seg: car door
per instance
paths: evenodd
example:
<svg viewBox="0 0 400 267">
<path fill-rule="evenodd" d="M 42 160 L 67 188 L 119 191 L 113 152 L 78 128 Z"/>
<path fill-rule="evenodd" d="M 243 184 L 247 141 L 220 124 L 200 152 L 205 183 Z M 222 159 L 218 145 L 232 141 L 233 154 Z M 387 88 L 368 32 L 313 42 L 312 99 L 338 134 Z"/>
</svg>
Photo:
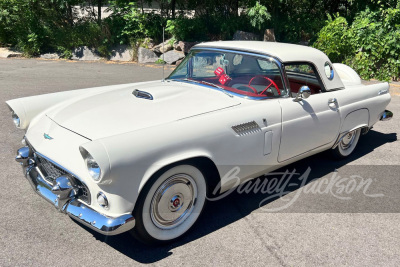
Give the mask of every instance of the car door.
<svg viewBox="0 0 400 267">
<path fill-rule="evenodd" d="M 314 66 L 308 63 L 301 64 L 285 65 L 286 74 L 289 82 L 292 93 L 291 97 L 280 100 L 282 112 L 282 126 L 281 141 L 278 159 L 279 163 L 285 161 L 332 142 L 337 138 L 340 125 L 340 115 L 338 111 L 338 104 L 335 96 L 335 92 L 324 92 L 324 88 L 322 83 Z M 308 86 L 312 93 L 310 97 L 298 101 L 294 101 L 301 86 Z"/>
</svg>

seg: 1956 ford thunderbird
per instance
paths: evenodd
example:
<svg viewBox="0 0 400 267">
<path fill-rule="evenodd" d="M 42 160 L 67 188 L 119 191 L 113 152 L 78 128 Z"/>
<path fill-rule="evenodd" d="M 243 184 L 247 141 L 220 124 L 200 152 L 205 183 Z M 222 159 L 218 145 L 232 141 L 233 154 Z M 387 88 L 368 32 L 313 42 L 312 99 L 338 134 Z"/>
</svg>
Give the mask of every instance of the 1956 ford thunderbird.
<svg viewBox="0 0 400 267">
<path fill-rule="evenodd" d="M 18 150 L 16 159 L 23 167 L 24 173 L 34 190 L 60 210 L 79 222 L 105 235 L 114 235 L 128 231 L 144 243 L 161 243 L 175 240 L 189 230 L 200 216 L 208 196 L 218 188 L 218 194 L 230 190 L 234 183 L 221 183 L 221 178 L 234 166 L 240 167 L 240 180 L 245 181 L 325 150 L 331 150 L 337 158 L 347 157 L 354 151 L 361 134 L 365 134 L 378 120 L 388 120 L 394 115 L 385 109 L 390 102 L 389 85 L 385 83 L 364 86 L 355 71 L 344 64 L 332 64 L 326 55 L 320 51 L 309 47 L 279 43 L 247 41 L 205 42 L 196 46 L 166 80 L 93 88 L 28 97 L 7 101 L 16 127 L 26 130 L 22 148 Z"/>
</svg>

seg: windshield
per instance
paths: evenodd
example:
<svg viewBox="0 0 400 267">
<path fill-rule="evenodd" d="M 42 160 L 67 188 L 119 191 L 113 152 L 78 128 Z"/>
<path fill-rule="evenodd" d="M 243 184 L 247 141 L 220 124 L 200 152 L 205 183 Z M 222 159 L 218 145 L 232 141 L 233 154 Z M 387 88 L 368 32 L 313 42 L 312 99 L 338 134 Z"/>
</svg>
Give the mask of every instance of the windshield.
<svg viewBox="0 0 400 267">
<path fill-rule="evenodd" d="M 204 50 L 192 50 L 182 63 L 176 68 L 168 78 L 169 79 L 200 83 L 207 85 L 216 87 L 242 96 L 256 98 L 263 98 L 278 97 L 286 94 L 281 75 L 280 68 L 273 58 L 265 56 L 259 57 L 240 53 Z"/>
</svg>

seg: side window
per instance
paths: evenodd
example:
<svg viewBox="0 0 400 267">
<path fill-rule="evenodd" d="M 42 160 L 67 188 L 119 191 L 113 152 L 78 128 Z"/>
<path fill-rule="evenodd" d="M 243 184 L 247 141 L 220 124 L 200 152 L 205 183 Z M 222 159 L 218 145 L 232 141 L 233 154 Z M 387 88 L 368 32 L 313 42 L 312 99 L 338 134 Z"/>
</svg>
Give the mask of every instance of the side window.
<svg viewBox="0 0 400 267">
<path fill-rule="evenodd" d="M 302 86 L 308 86 L 311 90 L 311 94 L 316 94 L 322 92 L 323 87 L 316 71 L 315 67 L 308 63 L 295 63 L 291 64 L 285 64 L 285 69 L 288 80 L 290 84 L 291 92 L 297 94 L 299 90 Z"/>
</svg>

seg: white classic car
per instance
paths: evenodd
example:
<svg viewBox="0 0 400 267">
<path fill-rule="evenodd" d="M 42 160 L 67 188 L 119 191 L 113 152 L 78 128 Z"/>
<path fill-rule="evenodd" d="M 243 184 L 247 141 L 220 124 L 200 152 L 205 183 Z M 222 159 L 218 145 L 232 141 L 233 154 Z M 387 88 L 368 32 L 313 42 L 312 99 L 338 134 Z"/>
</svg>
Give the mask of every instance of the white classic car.
<svg viewBox="0 0 400 267">
<path fill-rule="evenodd" d="M 251 41 L 205 42 L 196 46 L 166 80 L 85 89 L 28 97 L 7 101 L 15 124 L 18 128 L 26 130 L 22 148 L 18 151 L 16 159 L 23 167 L 24 173 L 36 192 L 75 220 L 105 235 L 113 235 L 128 231 L 144 243 L 164 243 L 180 237 L 191 228 L 200 215 L 208 196 L 214 193 L 223 193 L 238 184 L 220 180 L 234 166 L 240 167 L 239 181 L 245 181 L 325 150 L 331 150 L 338 157 L 346 157 L 353 152 L 361 134 L 365 134 L 377 121 L 390 119 L 393 114 L 385 109 L 391 100 L 388 83 L 362 85 L 359 76 L 350 67 L 340 64 L 332 64 L 325 54 L 313 48 L 289 44 Z"/>
</svg>

